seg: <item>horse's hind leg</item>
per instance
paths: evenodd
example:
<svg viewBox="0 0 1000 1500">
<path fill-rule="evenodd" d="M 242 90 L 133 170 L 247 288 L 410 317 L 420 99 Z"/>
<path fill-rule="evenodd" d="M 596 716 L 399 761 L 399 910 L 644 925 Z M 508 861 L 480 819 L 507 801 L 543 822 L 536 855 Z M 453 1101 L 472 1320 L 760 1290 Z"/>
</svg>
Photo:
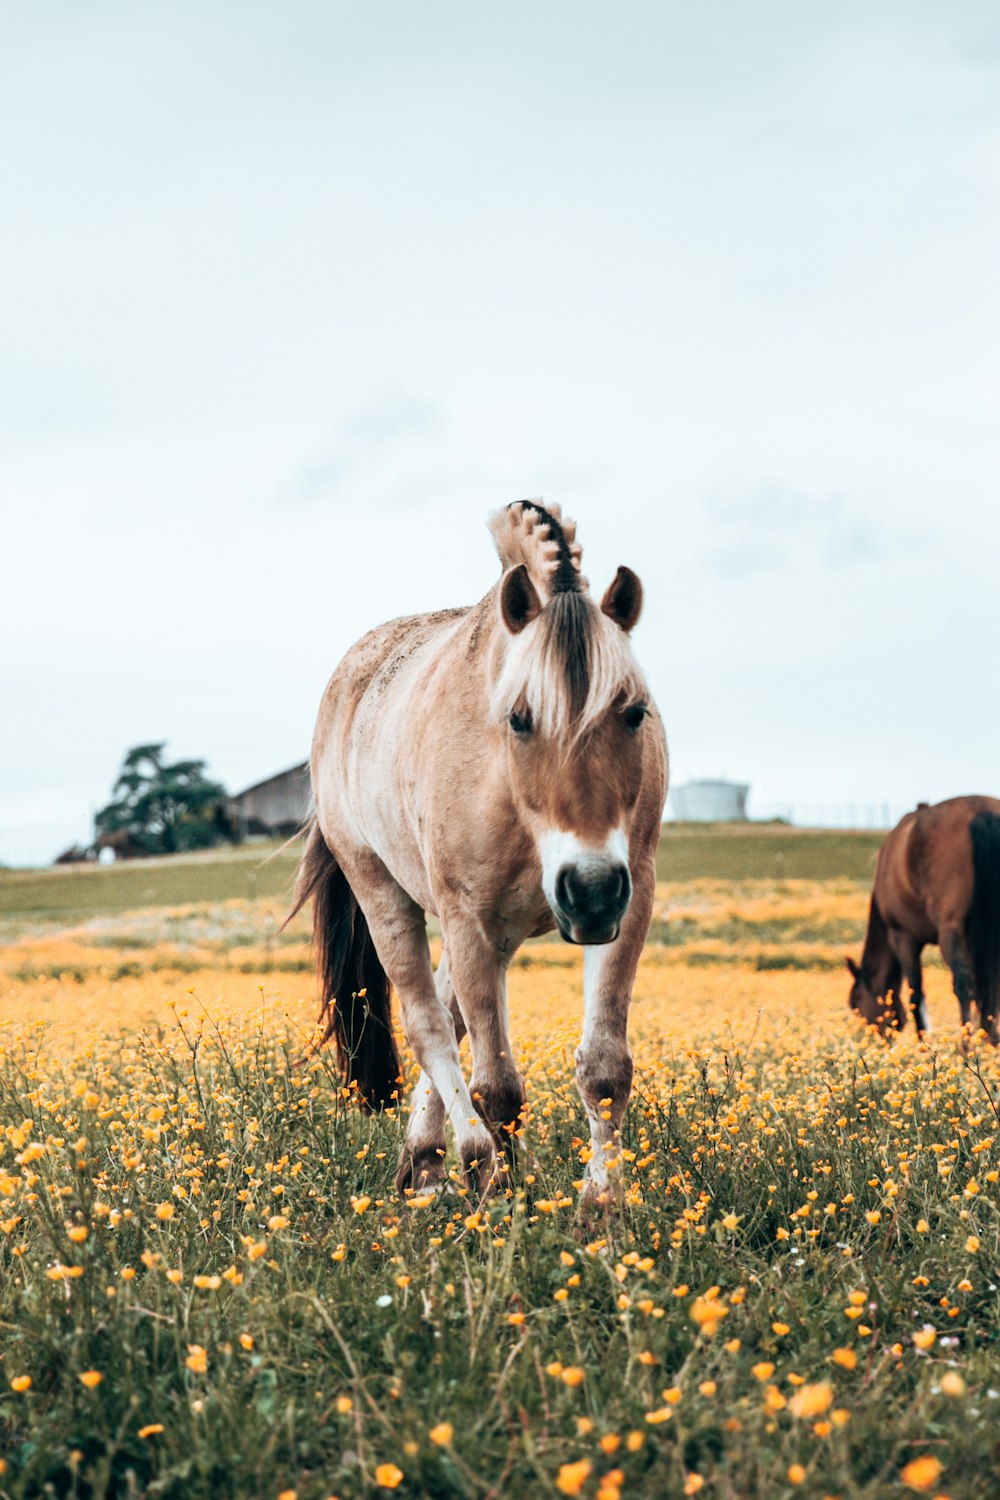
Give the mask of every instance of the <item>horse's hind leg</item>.
<svg viewBox="0 0 1000 1500">
<path fill-rule="evenodd" d="M 455 1024 L 448 1006 L 437 991 L 429 954 L 423 910 L 408 896 L 374 855 L 364 851 L 353 860 L 347 876 L 363 909 L 380 962 L 399 995 L 404 1032 L 420 1066 L 441 1099 L 446 1116 L 455 1131 L 458 1152 L 467 1184 L 476 1191 L 486 1190 L 495 1169 L 495 1152 L 492 1137 L 477 1115 L 460 1062 Z"/>
<path fill-rule="evenodd" d="M 975 999 L 975 985 L 971 954 L 964 930 L 959 926 L 953 926 L 941 932 L 940 943 L 942 955 L 953 976 L 953 988 L 959 1002 L 962 1031 L 967 1038 L 972 1032 L 972 1006 Z"/>
<path fill-rule="evenodd" d="M 401 1192 L 409 1188 L 419 1190 L 438 1185 L 443 1180 L 446 1149 L 445 1132 L 446 1117 L 444 1105 L 438 1092 L 427 1073 L 422 1068 L 412 1093 L 410 1118 L 395 1181 L 396 1189 Z M 455 1029 L 456 1041 L 460 1044 L 466 1029 L 456 1000 L 447 965 L 447 956 L 443 953 L 434 977 L 438 999 L 449 1008 Z"/>
<path fill-rule="evenodd" d="M 448 950 L 455 992 L 469 1036 L 472 1056 L 471 1094 L 479 1114 L 494 1133 L 495 1138 L 510 1158 L 514 1133 L 526 1097 L 523 1081 L 515 1065 L 509 1030 L 505 971 L 495 949 L 486 941 L 480 928 L 454 913 L 449 920 L 441 916 L 448 933 Z"/>
</svg>

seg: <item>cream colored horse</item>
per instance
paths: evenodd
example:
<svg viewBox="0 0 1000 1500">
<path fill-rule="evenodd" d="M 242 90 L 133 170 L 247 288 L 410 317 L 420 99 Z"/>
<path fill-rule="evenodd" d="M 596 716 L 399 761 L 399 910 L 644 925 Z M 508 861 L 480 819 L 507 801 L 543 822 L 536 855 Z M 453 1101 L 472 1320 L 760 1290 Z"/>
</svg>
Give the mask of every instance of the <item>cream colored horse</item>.
<svg viewBox="0 0 1000 1500">
<path fill-rule="evenodd" d="M 590 1202 L 605 1197 L 634 1072 L 625 1030 L 635 972 L 650 923 L 667 764 L 663 727 L 628 643 L 643 601 L 639 578 L 623 566 L 598 605 L 589 596 L 573 522 L 526 500 L 493 515 L 490 524 L 504 573 L 475 607 L 399 619 L 374 629 L 348 652 L 325 689 L 310 760 L 316 813 L 298 875 L 295 911 L 312 896 L 326 1033 L 336 1039 L 348 1076 L 373 1107 L 394 1097 L 400 1066 L 390 1019 L 390 980 L 400 996 L 403 1028 L 421 1069 L 396 1180 L 399 1190 L 440 1182 L 444 1175 L 445 1123 L 451 1121 L 466 1182 L 478 1190 L 489 1186 L 496 1166 L 495 1137 L 517 1120 L 525 1098 L 509 1035 L 505 972 L 524 939 L 557 928 L 565 940 L 584 946 L 584 1023 L 575 1062 L 593 1148 L 583 1197 Z M 424 926 L 427 911 L 440 918 L 444 950 L 435 974 Z M 471 1092 L 460 1063 L 459 1043 L 468 1032 L 472 1057 Z"/>
</svg>

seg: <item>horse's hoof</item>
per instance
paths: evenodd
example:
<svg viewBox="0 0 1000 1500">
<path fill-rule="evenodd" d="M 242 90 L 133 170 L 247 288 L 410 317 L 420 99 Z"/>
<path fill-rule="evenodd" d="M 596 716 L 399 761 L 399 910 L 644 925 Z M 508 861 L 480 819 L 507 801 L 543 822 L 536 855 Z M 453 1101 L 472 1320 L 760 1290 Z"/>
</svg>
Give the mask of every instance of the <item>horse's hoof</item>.
<svg viewBox="0 0 1000 1500">
<path fill-rule="evenodd" d="M 507 1141 L 515 1136 L 516 1131 L 523 1126 L 523 1113 L 526 1103 L 526 1095 L 522 1081 L 517 1077 L 507 1083 L 497 1086 L 481 1084 L 474 1080 L 470 1085 L 471 1094 L 479 1116 L 489 1128 L 499 1149 L 505 1150 Z"/>
<path fill-rule="evenodd" d="M 460 1152 L 463 1183 L 470 1193 L 478 1200 L 486 1196 L 495 1184 L 497 1173 L 497 1156 L 492 1137 L 485 1129 L 481 1134 L 477 1131 L 474 1139 L 467 1144 Z"/>
<path fill-rule="evenodd" d="M 530 1154 L 524 1141 L 516 1132 L 509 1132 L 505 1129 L 498 1134 L 494 1134 L 494 1142 L 497 1154 L 497 1170 L 503 1174 L 509 1185 L 521 1181 L 528 1171 L 531 1160 Z"/>
<path fill-rule="evenodd" d="M 427 1147 L 411 1152 L 404 1144 L 395 1178 L 396 1191 L 402 1194 L 410 1189 L 416 1192 L 430 1191 L 439 1187 L 445 1179 L 445 1150 L 443 1144 L 439 1147 Z"/>
<path fill-rule="evenodd" d="M 588 1181 L 584 1185 L 579 1202 L 578 1211 L 581 1221 L 592 1223 L 620 1216 L 622 1207 L 622 1195 L 620 1190 L 610 1183 L 602 1185 Z"/>
</svg>

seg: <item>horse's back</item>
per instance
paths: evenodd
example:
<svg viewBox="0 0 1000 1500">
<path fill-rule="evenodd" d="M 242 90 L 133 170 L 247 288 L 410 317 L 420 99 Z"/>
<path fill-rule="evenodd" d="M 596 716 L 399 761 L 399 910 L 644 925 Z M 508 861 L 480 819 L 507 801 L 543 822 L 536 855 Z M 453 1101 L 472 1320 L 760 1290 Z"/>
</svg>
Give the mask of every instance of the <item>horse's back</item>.
<svg viewBox="0 0 1000 1500">
<path fill-rule="evenodd" d="M 427 904 L 415 826 L 408 838 L 403 830 L 418 818 L 407 797 L 417 742 L 428 714 L 426 684 L 470 609 L 460 608 L 398 618 L 372 629 L 349 649 L 330 677 L 320 707 L 313 738 L 311 769 L 314 796 L 320 827 L 340 858 L 352 848 L 371 848 L 385 862 L 391 848 L 398 856 L 397 878 Z"/>
<path fill-rule="evenodd" d="M 971 826 L 974 819 L 986 813 L 1000 817 L 1000 800 L 986 796 L 960 796 L 930 805 L 924 803 L 903 818 L 887 839 L 880 862 L 877 880 L 880 903 L 888 920 L 912 928 L 918 910 L 925 915 L 929 941 L 935 941 L 943 928 L 963 924 L 972 901 L 974 884 Z"/>
<path fill-rule="evenodd" d="M 316 722 L 316 741 L 327 738 L 336 723 L 348 725 L 362 709 L 366 714 L 376 708 L 400 677 L 419 669 L 455 623 L 470 613 L 467 607 L 463 609 L 439 609 L 425 615 L 402 615 L 368 631 L 345 652 L 327 684 Z"/>
</svg>

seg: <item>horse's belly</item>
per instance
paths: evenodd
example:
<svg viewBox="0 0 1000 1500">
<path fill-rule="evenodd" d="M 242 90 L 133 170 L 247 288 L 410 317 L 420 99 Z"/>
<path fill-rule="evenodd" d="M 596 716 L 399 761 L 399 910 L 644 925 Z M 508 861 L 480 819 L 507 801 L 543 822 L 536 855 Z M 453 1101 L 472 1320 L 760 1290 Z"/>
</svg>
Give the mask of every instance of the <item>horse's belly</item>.
<svg viewBox="0 0 1000 1500">
<path fill-rule="evenodd" d="M 405 817 L 398 813 L 394 818 L 391 810 L 377 809 L 366 818 L 367 844 L 383 863 L 396 883 L 424 910 L 437 915 L 426 866 L 419 847 L 411 835 Z"/>
</svg>

